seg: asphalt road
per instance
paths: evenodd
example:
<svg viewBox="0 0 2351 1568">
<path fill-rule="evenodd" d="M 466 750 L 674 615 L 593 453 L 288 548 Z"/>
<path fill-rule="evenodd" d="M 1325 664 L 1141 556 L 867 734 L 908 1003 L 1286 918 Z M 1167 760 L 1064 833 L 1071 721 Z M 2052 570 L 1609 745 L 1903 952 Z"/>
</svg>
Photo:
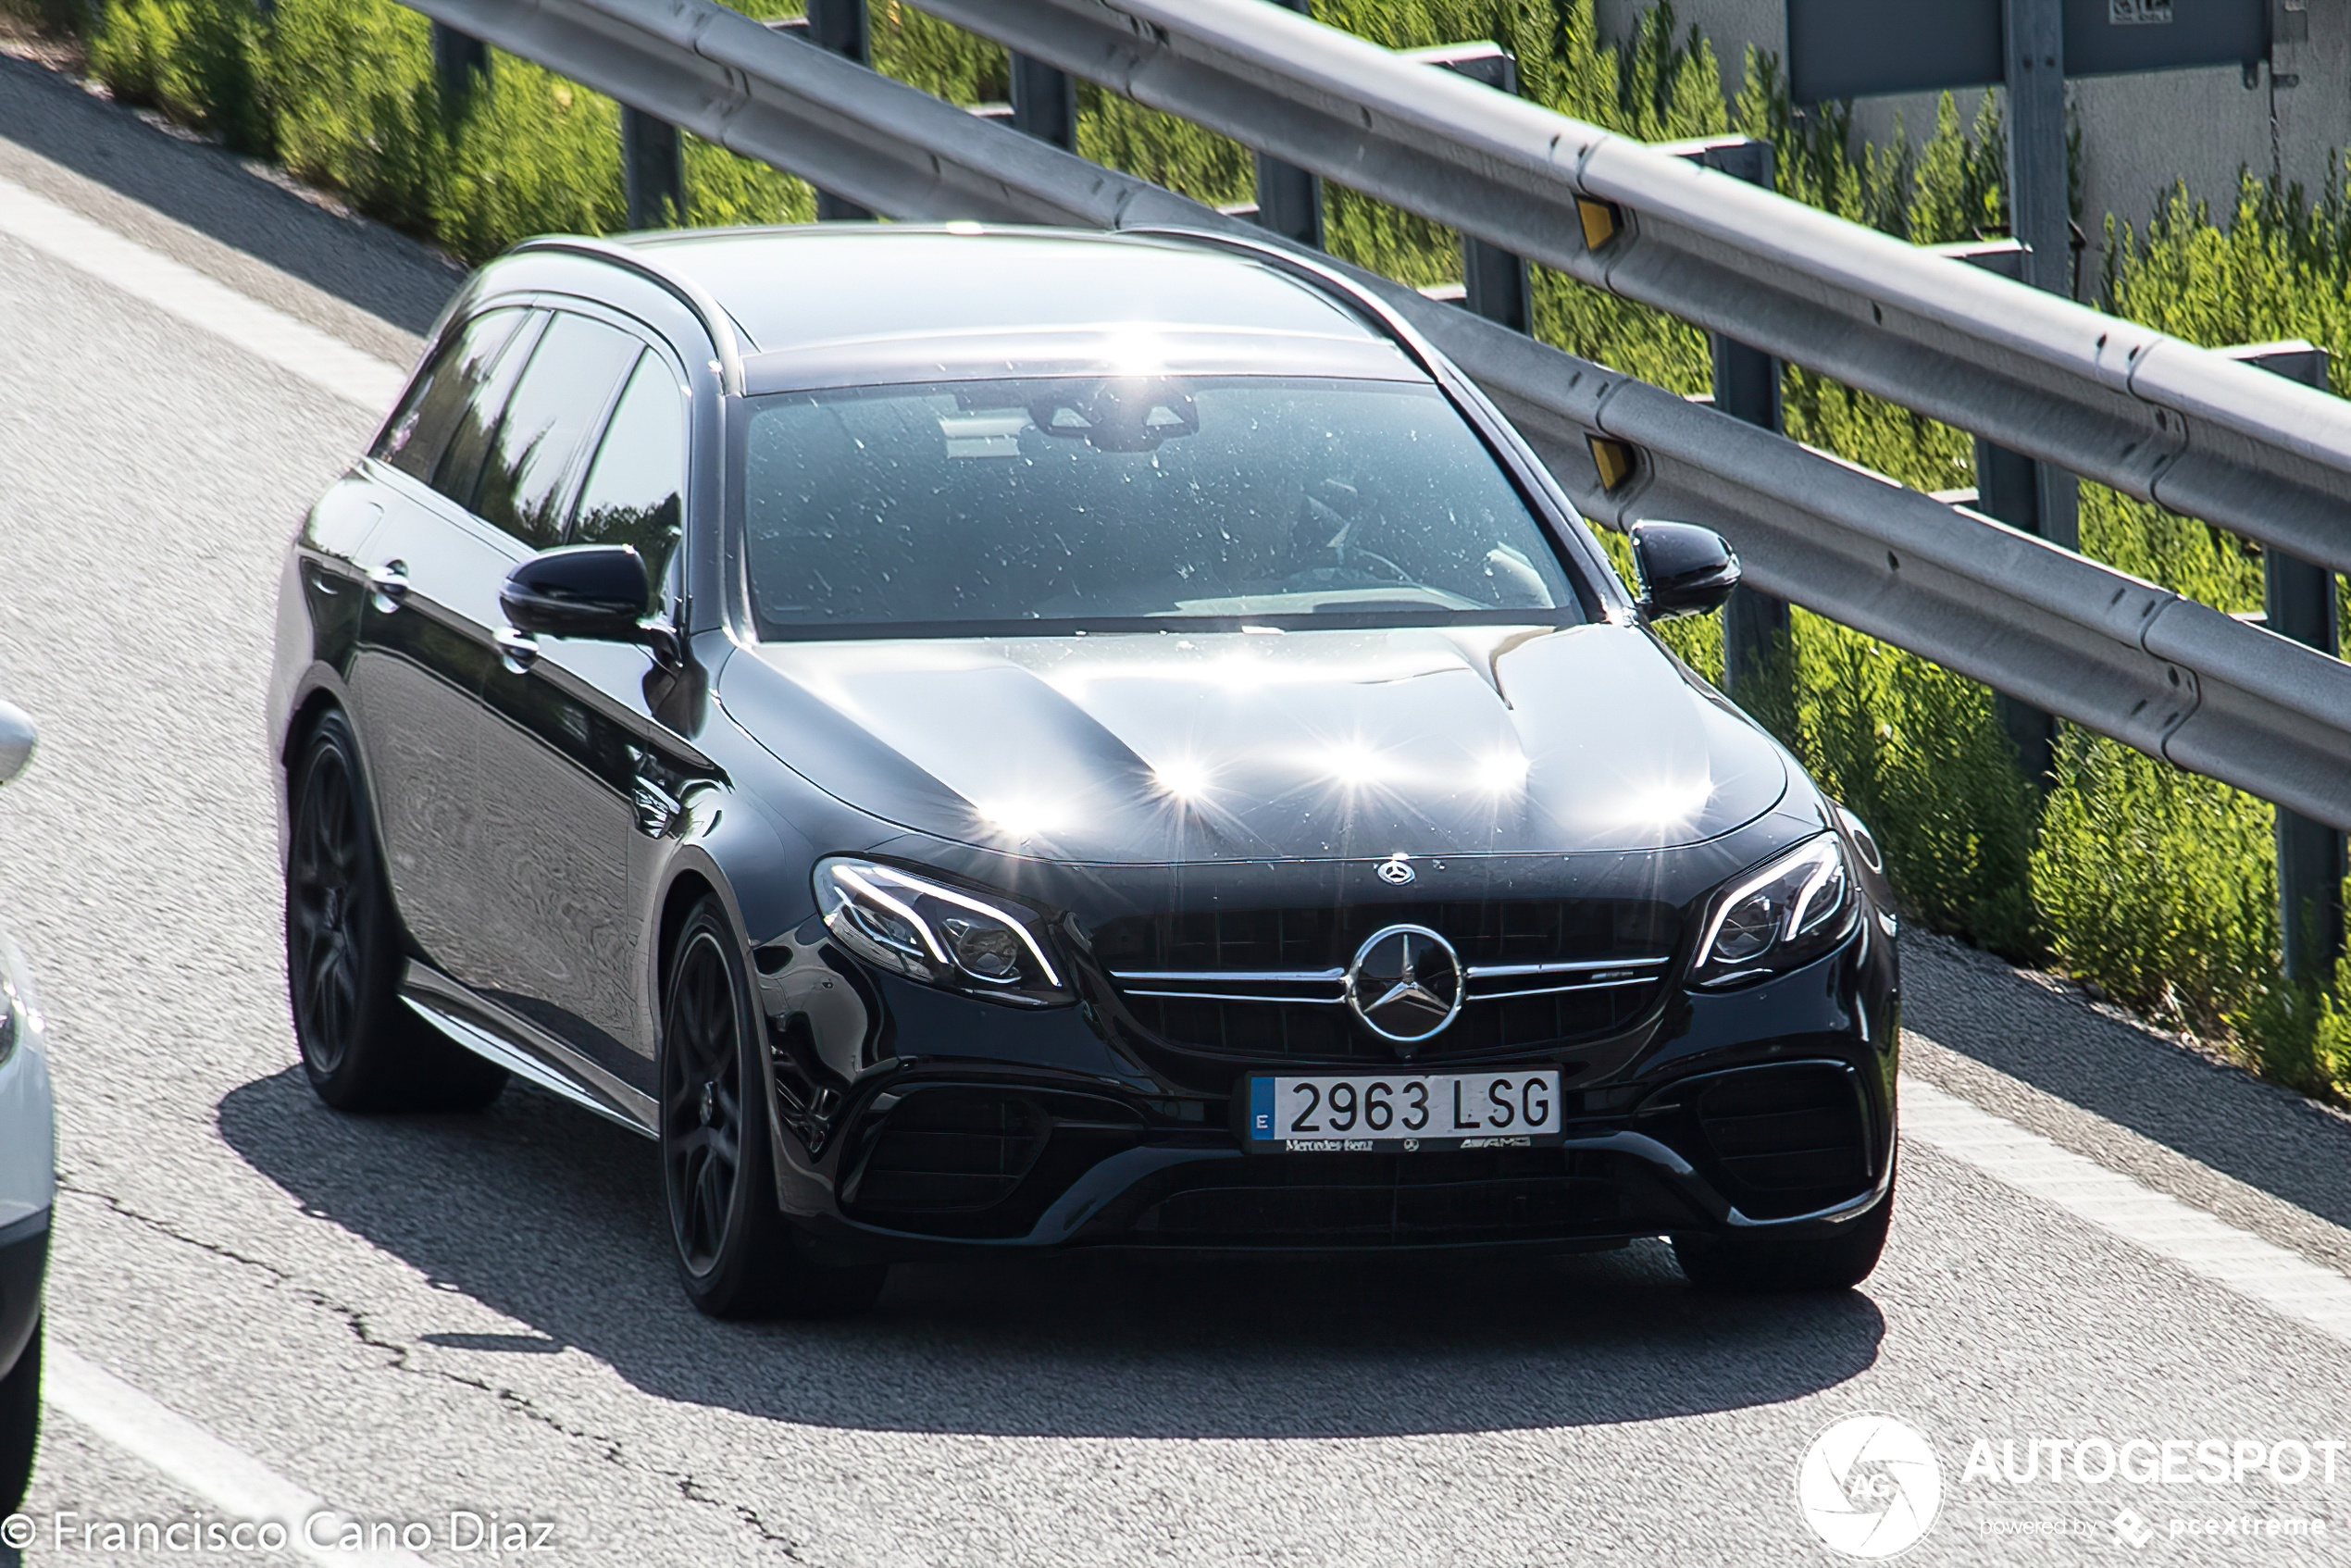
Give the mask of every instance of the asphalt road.
<svg viewBox="0 0 2351 1568">
<path fill-rule="evenodd" d="M 326 1111 L 302 1084 L 287 1024 L 262 698 L 280 551 L 308 500 L 367 438 L 377 414 L 287 365 L 292 325 L 267 354 L 188 280 L 200 275 L 377 359 L 403 365 L 457 275 L 410 243 L 325 210 L 24 65 L 0 59 L 0 690 L 43 725 L 35 768 L 0 798 L 0 914 L 39 965 L 60 1096 L 63 1171 L 50 1321 L 61 1358 L 24 1562 L 359 1562 L 330 1550 L 107 1549 L 107 1524 L 235 1524 L 269 1498 L 310 1498 L 414 1552 L 378 1561 L 869 1564 L 1834 1562 L 1797 1497 L 1806 1450 L 1833 1423 L 1880 1412 L 1921 1433 L 1940 1468 L 1940 1510 L 1908 1562 L 2351 1562 L 2351 1125 L 1947 942 L 1907 940 L 1908 1071 L 1937 1111 L 1904 1146 L 1902 1208 L 1885 1264 L 1862 1290 L 1826 1299 L 1723 1301 L 1686 1291 L 1660 1242 L 1604 1256 L 1487 1265 L 1198 1263 L 1101 1256 L 898 1270 L 876 1313 L 852 1323 L 734 1326 L 698 1318 L 671 1277 L 651 1146 L 521 1085 L 479 1116 L 353 1119 Z M 102 267 L 27 191 L 179 264 Z M 2062 1479 L 1987 1477 L 1974 1452 L 2024 1462 L 2048 1438 L 2071 1445 Z M 1920 1472 L 1891 1462 L 1870 1471 L 1918 1501 Z M 2131 1454 L 2178 1475 L 2135 1483 Z M 2100 1439 L 2123 1474 L 2095 1476 Z"/>
</svg>

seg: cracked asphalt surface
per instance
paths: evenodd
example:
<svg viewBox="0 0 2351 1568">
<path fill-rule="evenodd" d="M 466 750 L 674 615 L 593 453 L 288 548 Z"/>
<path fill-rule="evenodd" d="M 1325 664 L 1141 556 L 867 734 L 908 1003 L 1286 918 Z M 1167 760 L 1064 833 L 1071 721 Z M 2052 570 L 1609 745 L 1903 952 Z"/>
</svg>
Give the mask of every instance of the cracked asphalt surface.
<svg viewBox="0 0 2351 1568">
<path fill-rule="evenodd" d="M 1795 1507 L 1796 1466 L 1824 1425 L 1864 1410 L 1892 1412 L 1929 1435 L 1945 1462 L 1943 1516 L 1908 1562 L 2351 1562 L 2333 1540 L 2112 1539 L 2119 1503 L 2155 1521 L 2208 1512 L 2351 1521 L 2351 1464 L 2334 1487 L 2013 1486 L 1960 1475 L 1971 1444 L 2038 1436 L 2351 1437 L 2351 1350 L 1923 1146 L 1906 1149 L 1902 1210 L 1885 1263 L 1864 1289 L 1830 1299 L 1726 1301 L 1688 1293 L 1661 1243 L 1610 1255 L 1493 1264 L 1204 1263 L 1097 1256 L 901 1269 L 870 1318 L 816 1325 L 719 1325 L 691 1313 L 672 1279 L 651 1146 L 521 1085 L 482 1115 L 349 1119 L 317 1104 L 301 1079 L 287 1026 L 262 701 L 280 550 L 309 499 L 368 436 L 376 411 L 353 408 L 205 333 L 0 235 L 0 691 L 37 716 L 44 741 L 32 773 L 0 797 L 0 917 L 35 958 L 51 1017 L 64 1151 L 51 1317 L 57 1339 L 355 1517 L 431 1525 L 436 1563 L 484 1561 L 445 1545 L 452 1511 L 551 1525 L 554 1562 L 1508 1564 L 1833 1562 Z M 2338 1271 L 2351 1271 L 2351 1125 L 1950 943 L 1908 940 L 1908 1070 L 2085 1155 Z M 372 352 L 404 361 L 457 275 L 408 241 L 331 214 L 25 65 L 0 59 L 0 173 Z M 131 1521 L 205 1516 L 213 1506 L 54 1415 L 29 1513 Z M 97 1554 L 44 1535 L 26 1562 L 186 1562 L 184 1554 Z M 2059 1540 L 1995 1531 L 2052 1517 L 2093 1531 Z"/>
</svg>

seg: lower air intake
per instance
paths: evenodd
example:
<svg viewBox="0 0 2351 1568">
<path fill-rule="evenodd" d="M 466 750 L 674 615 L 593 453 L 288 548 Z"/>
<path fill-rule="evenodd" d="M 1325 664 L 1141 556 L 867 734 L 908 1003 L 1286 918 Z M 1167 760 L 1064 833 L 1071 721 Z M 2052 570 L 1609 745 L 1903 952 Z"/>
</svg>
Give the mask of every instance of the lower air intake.
<svg viewBox="0 0 2351 1568">
<path fill-rule="evenodd" d="M 1742 1211 L 1756 1218 L 1782 1217 L 1830 1205 L 1867 1188 L 1872 1177 L 1867 1122 L 1858 1077 L 1851 1068 L 1831 1063 L 1762 1066 L 1723 1074 L 1708 1083 L 1695 1101 L 1698 1126 Z"/>
<path fill-rule="evenodd" d="M 1022 1096 L 954 1089 L 916 1092 L 889 1113 L 848 1200 L 858 1210 L 884 1212 L 966 1213 L 989 1208 L 1008 1198 L 1037 1162 L 1051 1134 L 1051 1122 L 1040 1107 Z"/>
</svg>

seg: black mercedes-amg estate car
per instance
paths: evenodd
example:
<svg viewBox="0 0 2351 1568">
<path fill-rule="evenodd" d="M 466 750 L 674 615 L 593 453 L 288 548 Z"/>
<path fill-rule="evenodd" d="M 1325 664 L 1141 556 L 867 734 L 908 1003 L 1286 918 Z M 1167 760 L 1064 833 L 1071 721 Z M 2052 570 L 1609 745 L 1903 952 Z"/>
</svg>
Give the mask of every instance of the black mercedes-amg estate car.
<svg viewBox="0 0 2351 1568">
<path fill-rule="evenodd" d="M 532 241 L 480 271 L 459 294 L 373 446 L 317 503 L 285 560 L 272 691 L 293 1023 L 309 1081 L 343 1110 L 483 1104 L 513 1073 L 658 1140 L 678 1267 L 694 1303 L 714 1313 L 838 1310 L 870 1301 L 890 1260 L 978 1249 L 1598 1249 L 1665 1235 L 1697 1284 L 1729 1288 L 1841 1288 L 1875 1265 L 1893 1198 L 1897 1039 L 1895 922 L 1875 845 L 1776 743 L 1667 651 L 1648 623 L 1720 604 L 1738 566 L 1714 533 L 1661 521 L 1634 530 L 1634 595 L 1552 478 L 1476 389 L 1383 305 L 1309 258 L 1224 237 L 867 225 Z"/>
</svg>

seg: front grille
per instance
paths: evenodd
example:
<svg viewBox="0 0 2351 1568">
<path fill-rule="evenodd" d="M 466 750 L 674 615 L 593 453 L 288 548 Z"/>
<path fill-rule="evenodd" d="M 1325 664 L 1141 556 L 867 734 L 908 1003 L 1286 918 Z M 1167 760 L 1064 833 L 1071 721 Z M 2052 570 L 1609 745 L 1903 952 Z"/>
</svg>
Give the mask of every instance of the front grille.
<svg viewBox="0 0 2351 1568">
<path fill-rule="evenodd" d="M 1497 1150 L 1393 1155 L 1263 1155 L 1215 1168 L 1196 1185 L 1163 1197 L 1138 1217 L 1129 1237 L 1138 1242 L 1200 1246 L 1390 1246 L 1563 1238 L 1605 1233 L 1620 1217 L 1623 1201 L 1601 1156 L 1554 1150 Z"/>
<path fill-rule="evenodd" d="M 1621 1032 L 1652 1008 L 1662 990 L 1679 928 L 1673 907 L 1645 901 L 1544 901 L 1435 902 L 1129 917 L 1106 923 L 1096 934 L 1096 952 L 1110 966 L 1137 1024 L 1162 1040 L 1187 1050 L 1251 1060 L 1388 1063 L 1398 1059 L 1441 1060 L 1533 1052 Z M 1467 998 L 1455 1022 L 1419 1046 L 1402 1048 L 1362 1027 L 1344 1003 L 1344 975 L 1365 939 L 1392 924 L 1424 926 L 1444 935 L 1463 965 Z"/>
<path fill-rule="evenodd" d="M 1708 1082 L 1694 1101 L 1698 1127 L 1742 1211 L 1756 1218 L 1780 1217 L 1830 1205 L 1867 1188 L 1871 1180 L 1867 1121 L 1856 1074 L 1838 1064 L 1794 1064 L 1737 1070 L 1718 1076 Z"/>
<path fill-rule="evenodd" d="M 1020 1096 L 952 1089 L 916 1092 L 889 1114 L 848 1199 L 857 1209 L 880 1212 L 958 1213 L 987 1209 L 1009 1196 L 1036 1163 L 1051 1132 L 1051 1122 L 1037 1104 Z"/>
<path fill-rule="evenodd" d="M 1680 936 L 1680 914 L 1673 905 L 1648 900 L 1490 899 L 1475 901 L 1438 901 L 1127 916 L 1104 922 L 1092 933 L 1095 954 L 1112 970 L 1311 971 L 1345 967 L 1364 940 L 1380 927 L 1399 924 L 1421 925 L 1443 933 L 1466 964 L 1499 964 L 1579 958 L 1634 958 L 1673 952 Z"/>
<path fill-rule="evenodd" d="M 1346 1007 L 1337 1003 L 1264 1002 L 1137 996 L 1129 989 L 1129 1008 L 1145 1029 L 1175 1045 L 1224 1055 L 1277 1061 L 1394 1063 L 1399 1054 L 1396 1045 L 1357 1026 Z M 1473 998 L 1451 1027 L 1416 1049 L 1413 1061 L 1455 1059 L 1506 1054 L 1603 1036 L 1628 1027 L 1653 1003 L 1659 984 L 1654 978 L 1636 984 L 1548 995 Z"/>
</svg>

